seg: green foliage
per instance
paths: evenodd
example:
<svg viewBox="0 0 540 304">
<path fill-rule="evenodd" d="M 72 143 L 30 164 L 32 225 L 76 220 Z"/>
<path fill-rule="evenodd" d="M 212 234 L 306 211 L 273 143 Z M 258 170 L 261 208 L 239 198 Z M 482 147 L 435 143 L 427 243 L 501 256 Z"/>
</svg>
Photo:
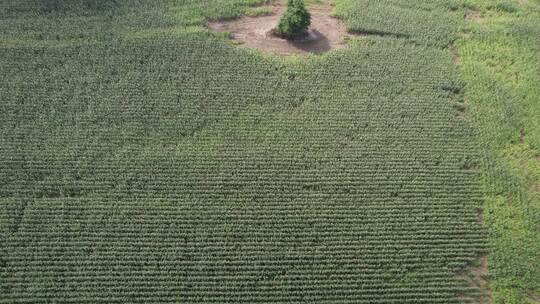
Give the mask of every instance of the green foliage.
<svg viewBox="0 0 540 304">
<path fill-rule="evenodd" d="M 270 7 L 266 7 L 263 6 L 259 7 L 251 7 L 247 9 L 246 10 L 246 15 L 252 17 L 263 16 L 270 15 L 273 13 L 273 9 Z"/>
<path fill-rule="evenodd" d="M 287 61 L 232 47 L 221 38 L 202 27 L 207 19 L 238 16 L 260 1 L 232 0 L 167 1 L 116 1 L 114 11 L 75 7 L 44 12 L 41 1 L 8 1 L 0 22 L 0 281 L 1 303 L 57 302 L 202 303 L 458 303 L 458 298 L 474 297 L 481 292 L 454 275 L 490 248 L 490 275 L 496 296 L 510 303 L 524 299 L 523 290 L 535 287 L 536 235 L 533 201 L 523 190 L 535 169 L 525 177 L 515 174 L 534 153 L 535 130 L 535 67 L 526 60 L 535 57 L 534 40 L 521 41 L 536 27 L 532 18 L 516 24 L 492 41 L 490 31 L 482 32 L 478 43 L 486 48 L 463 47 L 462 57 L 467 103 L 463 100 L 460 76 L 445 47 L 454 40 L 461 24 L 454 4 L 446 6 L 447 1 L 339 1 L 337 9 L 350 28 L 379 35 L 350 40 L 348 48 L 325 55 Z M 519 131 L 524 125 L 527 133 L 523 150 L 507 146 L 497 151 L 515 161 L 501 162 L 499 153 L 485 153 L 489 142 L 520 141 Z M 505 58 L 508 37 L 519 37 L 521 51 L 531 50 Z M 484 218 L 489 231 L 489 240 L 477 216 L 489 189 Z M 479 161 L 491 170 L 480 181 Z M 481 146 L 478 141 L 476 128 L 482 129 Z"/>
<path fill-rule="evenodd" d="M 336 1 L 335 14 L 346 22 L 349 31 L 358 33 L 400 38 L 418 44 L 446 48 L 456 39 L 463 16 L 455 12 L 458 6 L 455 1 L 445 0 L 411 0 L 407 1 L 399 0 L 391 0 L 375 1 L 361 0 L 357 1 L 347 0 L 345 1 Z"/>
<path fill-rule="evenodd" d="M 55 302 L 67 298 L 75 302 L 113 302 L 118 298 L 131 303 L 166 302 L 206 303 L 211 302 L 340 302 L 344 298 L 360 303 L 454 303 L 454 295 L 476 291 L 459 282 L 453 274 L 485 249 L 485 236 L 478 222 L 476 210 L 481 201 L 476 172 L 463 166 L 464 160 L 476 158 L 473 132 L 453 107 L 460 100 L 445 89 L 456 84 L 458 75 L 444 51 L 412 45 L 399 39 L 368 39 L 352 43 L 348 51 L 290 63 L 266 59 L 234 48 L 204 31 L 100 42 L 87 46 L 1 48 L 0 64 L 10 81 L 2 83 L 1 140 L 3 165 L 0 187 L 0 210 L 2 261 L 0 283 L 4 302 L 27 302 L 47 296 Z"/>
<path fill-rule="evenodd" d="M 531 1 L 519 4 L 514 1 L 478 1 L 473 2 L 484 17 L 480 24 L 472 21 L 468 24 L 469 38 L 459 41 L 462 66 L 462 76 L 466 83 L 465 94 L 470 105 L 470 114 L 479 132 L 479 140 L 485 155 L 483 163 L 483 185 L 486 196 L 484 218 L 490 234 L 489 277 L 495 303 L 532 303 L 531 295 L 540 293 L 540 268 L 538 264 L 540 257 L 540 234 L 538 230 L 540 223 L 540 197 L 537 190 L 540 186 L 540 168 L 538 160 L 540 153 L 540 99 L 540 72 L 540 64 L 537 59 L 540 55 L 540 3 Z"/>
<path fill-rule="evenodd" d="M 291 38 L 298 35 L 307 29 L 311 22 L 311 18 L 310 14 L 305 7 L 303 0 L 287 0 L 287 7 L 283 15 L 280 19 L 278 24 L 275 30 L 277 34 L 281 35 L 285 37 Z"/>
</svg>

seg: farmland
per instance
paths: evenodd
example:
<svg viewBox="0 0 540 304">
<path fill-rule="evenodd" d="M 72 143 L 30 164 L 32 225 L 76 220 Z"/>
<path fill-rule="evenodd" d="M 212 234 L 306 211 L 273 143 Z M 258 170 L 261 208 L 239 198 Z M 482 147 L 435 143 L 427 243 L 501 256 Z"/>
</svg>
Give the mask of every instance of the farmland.
<svg viewBox="0 0 540 304">
<path fill-rule="evenodd" d="M 540 200 L 539 192 L 540 178 L 540 88 L 537 84 L 540 80 L 540 7 L 538 3 L 495 3 L 476 1 L 477 15 L 463 30 L 472 37 L 458 41 L 461 57 L 463 78 L 466 82 L 465 97 L 470 106 L 470 114 L 478 130 L 484 171 L 482 185 L 485 195 L 484 218 L 489 234 L 489 274 L 490 286 L 497 303 L 538 303 L 540 290 L 540 269 L 537 264 L 540 259 L 540 236 L 538 232 Z"/>
<path fill-rule="evenodd" d="M 0 303 L 490 303 L 527 303 L 538 291 L 538 206 L 536 184 L 538 180 L 538 108 L 534 60 L 539 42 L 525 37 L 538 31 L 538 2 L 525 3 L 453 0 L 366 1 L 336 0 L 333 13 L 352 31 L 363 35 L 347 40 L 347 47 L 320 55 L 280 56 L 232 45 L 226 34 L 213 32 L 206 27 L 207 20 L 235 18 L 266 2 L 254 0 L 168 0 L 66 1 L 1 0 L 0 19 Z M 484 62 L 479 50 L 497 54 L 492 45 L 506 47 L 499 40 L 510 30 L 521 30 L 518 59 L 514 70 Z M 477 24 L 463 17 L 472 9 L 511 27 Z M 493 87 L 501 88 L 511 97 L 491 106 Z M 500 112 L 517 121 L 515 125 L 500 125 Z M 491 286 L 471 280 L 473 271 L 483 280 L 490 279 Z M 488 270 L 477 266 L 487 259 Z"/>
</svg>

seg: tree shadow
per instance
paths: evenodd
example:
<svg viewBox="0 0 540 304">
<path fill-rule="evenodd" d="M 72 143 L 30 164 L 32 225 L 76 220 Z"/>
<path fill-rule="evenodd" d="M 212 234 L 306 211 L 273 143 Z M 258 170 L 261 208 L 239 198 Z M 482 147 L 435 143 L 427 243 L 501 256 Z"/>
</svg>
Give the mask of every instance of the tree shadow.
<svg viewBox="0 0 540 304">
<path fill-rule="evenodd" d="M 307 36 L 300 39 L 290 40 L 292 41 L 287 42 L 292 45 L 296 48 L 306 52 L 317 54 L 323 53 L 331 50 L 331 46 L 329 40 L 324 34 L 319 31 L 315 29 L 310 29 Z"/>
</svg>

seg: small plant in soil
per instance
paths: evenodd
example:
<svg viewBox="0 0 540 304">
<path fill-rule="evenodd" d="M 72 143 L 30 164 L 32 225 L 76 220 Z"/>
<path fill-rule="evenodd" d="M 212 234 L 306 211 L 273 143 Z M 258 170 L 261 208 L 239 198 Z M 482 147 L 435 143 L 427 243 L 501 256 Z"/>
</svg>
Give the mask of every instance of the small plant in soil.
<svg viewBox="0 0 540 304">
<path fill-rule="evenodd" d="M 311 16 L 305 7 L 303 0 L 288 0 L 286 10 L 280 19 L 278 24 L 274 31 L 277 36 L 288 39 L 292 39 L 304 33 L 306 29 L 307 29 L 311 22 Z"/>
</svg>

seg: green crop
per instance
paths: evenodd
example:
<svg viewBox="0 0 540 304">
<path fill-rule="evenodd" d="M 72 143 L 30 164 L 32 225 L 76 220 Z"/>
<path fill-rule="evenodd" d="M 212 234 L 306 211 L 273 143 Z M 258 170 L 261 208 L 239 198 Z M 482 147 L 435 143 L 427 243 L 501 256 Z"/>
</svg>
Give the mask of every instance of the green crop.
<svg viewBox="0 0 540 304">
<path fill-rule="evenodd" d="M 62 1 L 6 0 L 0 11 L 0 280 L 0 303 L 430 303 L 458 303 L 476 300 L 485 291 L 458 276 L 491 248 L 492 235 L 481 219 L 485 198 L 484 177 L 485 148 L 467 99 L 470 78 L 463 78 L 447 47 L 458 39 L 465 6 L 451 1 L 336 1 L 335 12 L 351 30 L 368 35 L 350 38 L 347 48 L 316 56 L 284 58 L 233 46 L 224 35 L 211 32 L 205 25 L 207 20 L 239 17 L 264 0 L 172 0 Z"/>
<path fill-rule="evenodd" d="M 490 286 L 493 292 L 495 303 L 533 303 L 534 294 L 540 294 L 540 235 L 538 228 L 540 221 L 540 197 L 538 193 L 540 182 L 540 166 L 538 160 L 540 153 L 540 63 L 537 59 L 540 55 L 540 4 L 531 0 L 530 3 L 509 1 L 470 1 L 469 9 L 476 11 L 479 16 L 478 20 L 471 20 L 465 29 L 468 35 L 458 42 L 462 63 L 461 76 L 466 82 L 465 95 L 470 105 L 470 113 L 479 132 L 479 139 L 483 152 L 483 188 L 486 195 L 484 216 L 490 236 L 488 261 Z"/>
</svg>

